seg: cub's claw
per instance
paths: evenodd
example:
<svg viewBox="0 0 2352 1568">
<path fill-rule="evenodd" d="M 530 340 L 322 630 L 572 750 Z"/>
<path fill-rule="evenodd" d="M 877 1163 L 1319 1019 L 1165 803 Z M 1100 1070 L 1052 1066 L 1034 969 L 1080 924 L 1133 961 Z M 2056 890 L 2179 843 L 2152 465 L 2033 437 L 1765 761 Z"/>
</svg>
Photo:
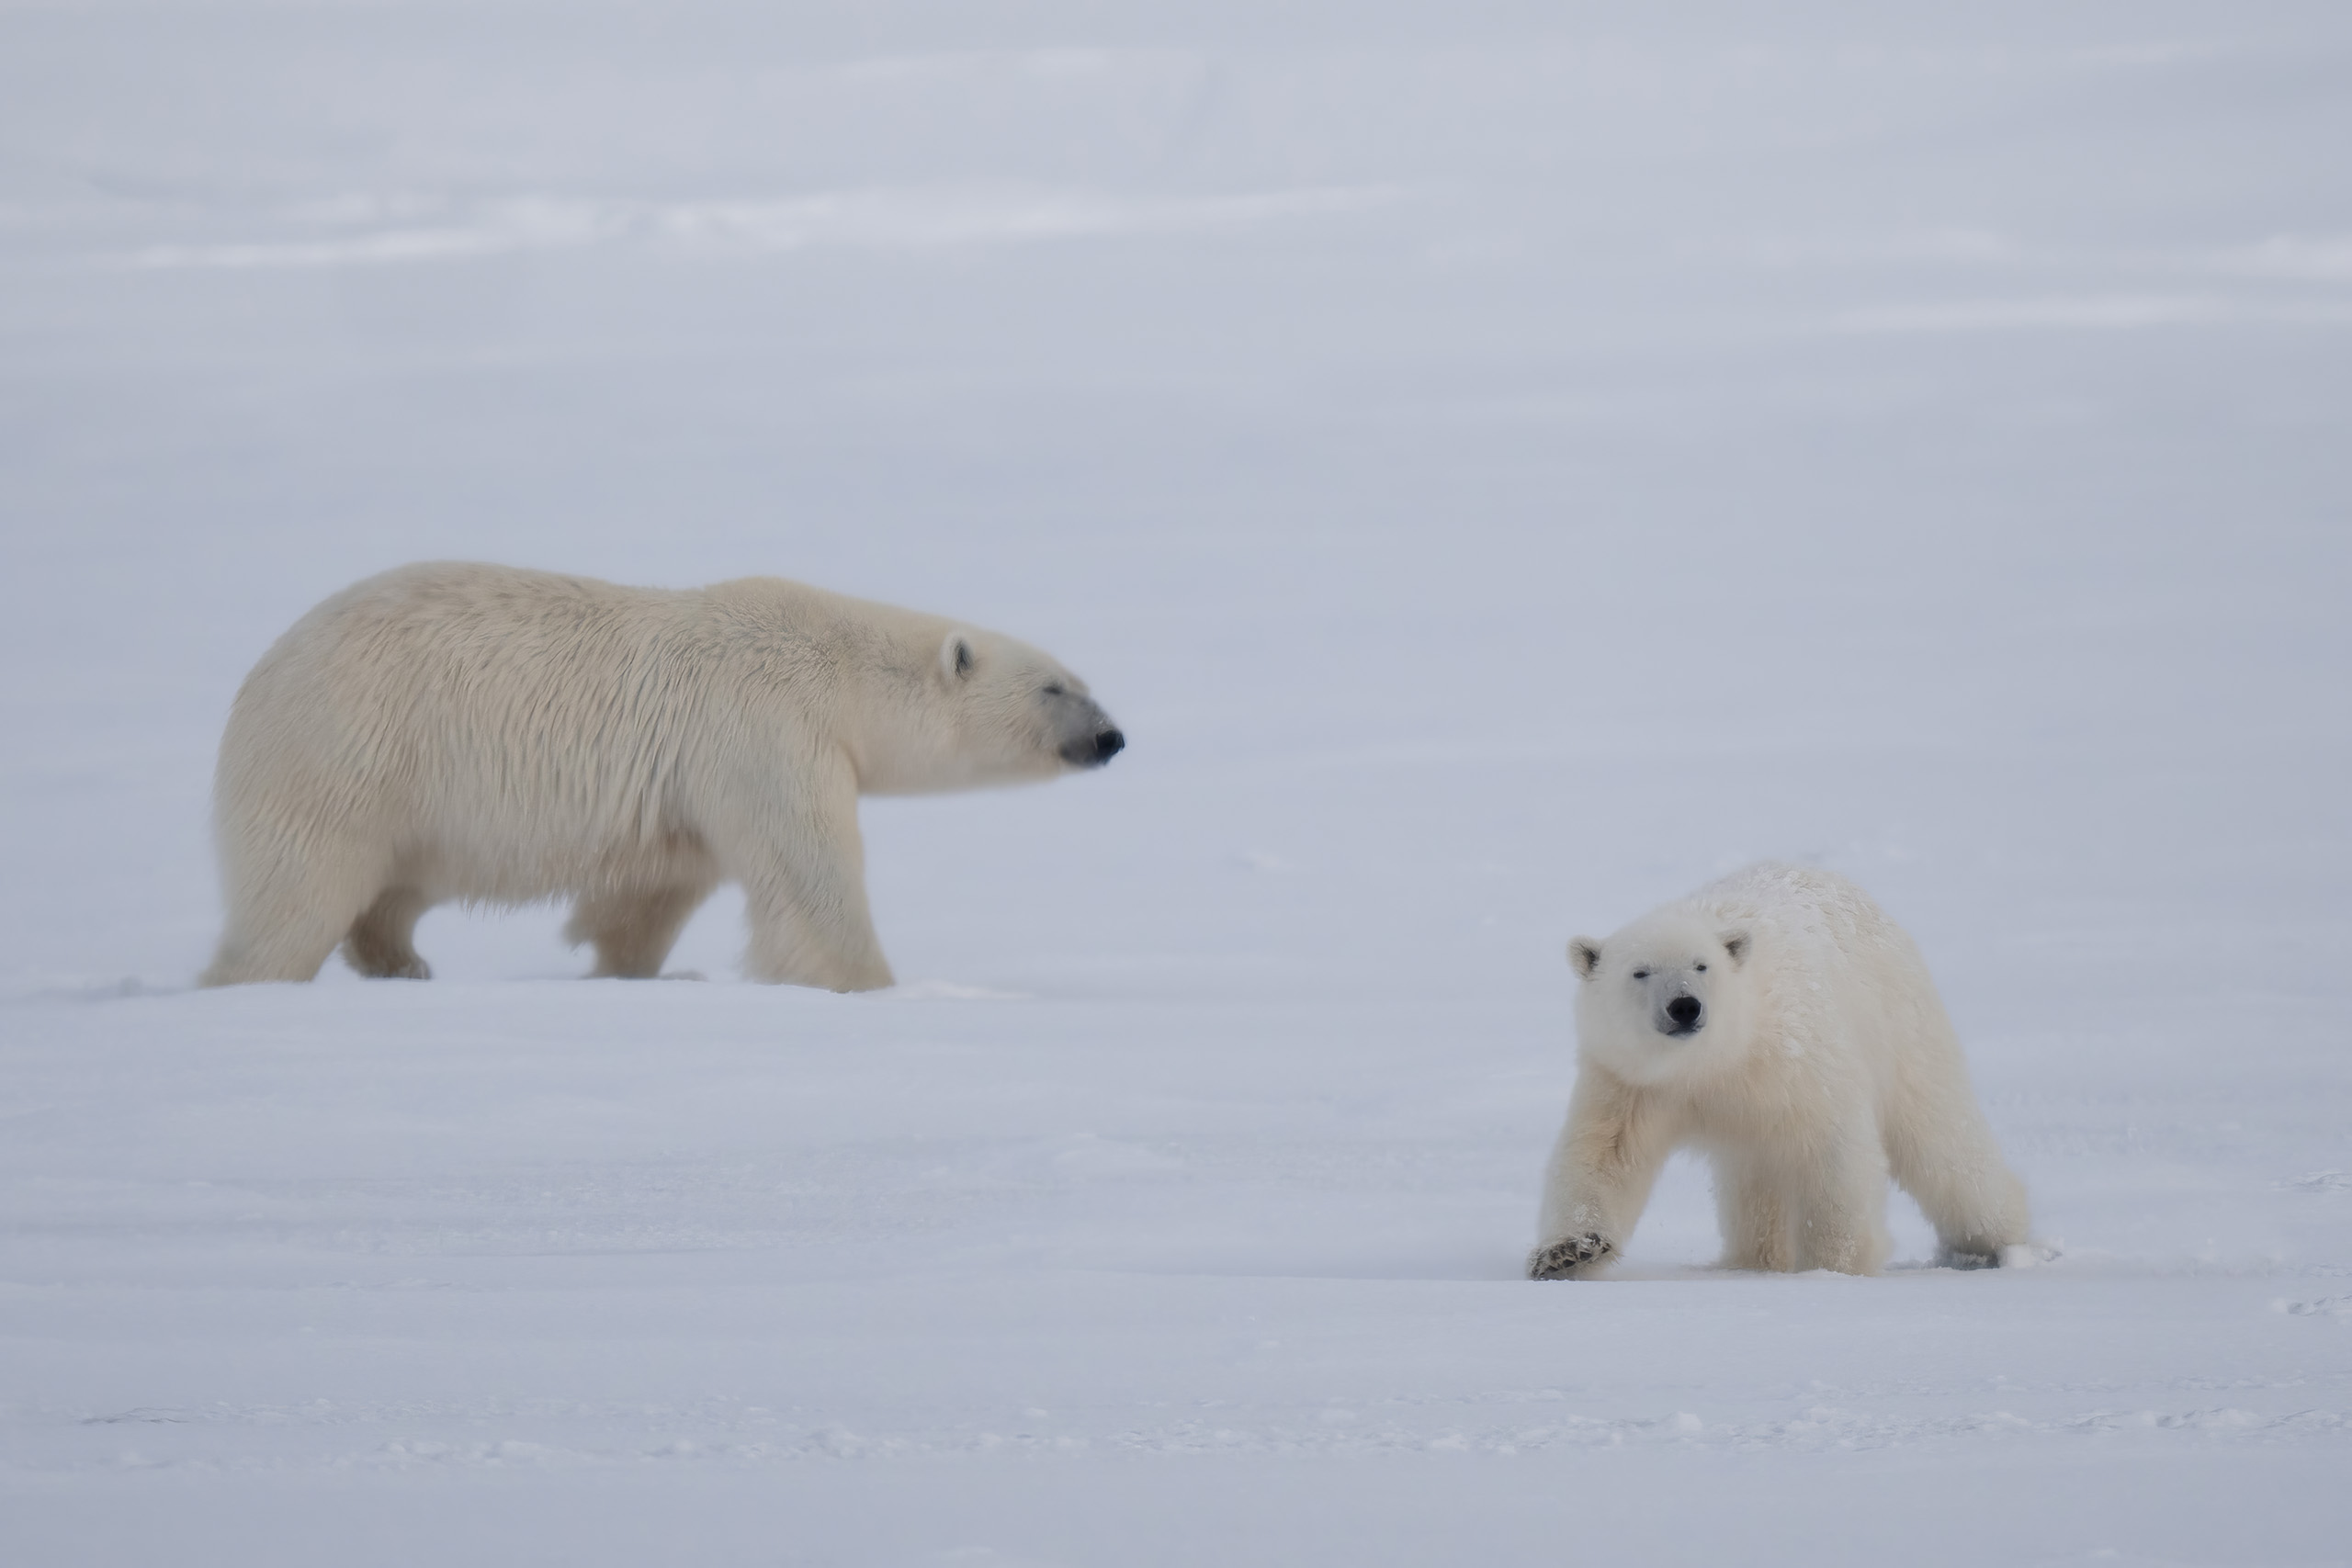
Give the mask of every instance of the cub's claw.
<svg viewBox="0 0 2352 1568">
<path fill-rule="evenodd" d="M 1528 1276 L 1533 1280 L 1571 1279 L 1615 1254 L 1615 1243 L 1595 1232 L 1557 1240 L 1537 1249 L 1528 1259 Z"/>
</svg>

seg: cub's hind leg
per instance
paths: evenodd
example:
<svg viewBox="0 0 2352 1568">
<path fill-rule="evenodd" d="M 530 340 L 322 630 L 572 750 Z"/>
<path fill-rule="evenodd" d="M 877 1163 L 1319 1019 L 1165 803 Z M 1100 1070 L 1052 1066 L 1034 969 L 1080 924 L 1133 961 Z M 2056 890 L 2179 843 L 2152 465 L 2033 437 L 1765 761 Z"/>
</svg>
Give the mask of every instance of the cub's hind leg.
<svg viewBox="0 0 2352 1568">
<path fill-rule="evenodd" d="M 1886 1156 L 1876 1128 L 1867 1118 L 1859 1117 L 1791 1165 L 1795 1176 L 1797 1267 L 1862 1275 L 1876 1274 L 1883 1267 L 1892 1247 L 1884 1217 L 1889 1170 Z"/>
<path fill-rule="evenodd" d="M 2026 1243 L 2030 1236 L 2029 1207 L 2024 1185 L 2007 1166 L 1974 1099 L 1951 1096 L 1937 1108 L 1937 1117 L 1917 1115 L 1896 1125 L 1888 1141 L 1894 1178 L 1915 1199 L 1938 1233 L 1938 1263 L 1949 1267 L 1972 1268 L 1998 1265 L 2007 1247 Z"/>
<path fill-rule="evenodd" d="M 604 892 L 581 897 L 563 933 L 570 943 L 593 943 L 597 958 L 590 977 L 655 978 L 687 919 L 711 892 L 712 883 L 703 882 L 644 889 Z"/>
<path fill-rule="evenodd" d="M 350 928 L 342 943 L 343 955 L 356 972 L 371 978 L 428 979 L 432 971 L 413 947 L 413 929 L 429 904 L 420 890 L 395 886 L 383 891 Z"/>
<path fill-rule="evenodd" d="M 1714 1158 L 1714 1186 L 1724 1251 L 1720 1266 L 1730 1269 L 1787 1271 L 1796 1268 L 1795 1225 L 1790 1198 L 1791 1178 L 1774 1168 L 1770 1161 L 1754 1156 L 1718 1151 Z"/>
</svg>

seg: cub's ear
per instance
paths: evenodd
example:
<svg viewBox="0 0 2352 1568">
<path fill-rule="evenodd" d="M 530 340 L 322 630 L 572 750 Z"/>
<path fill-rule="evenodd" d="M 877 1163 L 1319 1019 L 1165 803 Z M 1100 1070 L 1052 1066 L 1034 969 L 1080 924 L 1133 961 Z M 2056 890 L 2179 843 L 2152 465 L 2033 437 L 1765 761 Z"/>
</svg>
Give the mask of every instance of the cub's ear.
<svg viewBox="0 0 2352 1568">
<path fill-rule="evenodd" d="M 944 640 L 939 652 L 940 668 L 944 678 L 953 683 L 968 678 L 976 667 L 976 655 L 970 643 L 962 632 L 949 632 Z"/>
<path fill-rule="evenodd" d="M 1589 980 L 1593 976 L 1601 955 L 1601 945 L 1592 939 L 1578 937 L 1570 942 L 1567 948 L 1568 962 L 1581 979 Z"/>
<path fill-rule="evenodd" d="M 1749 935 L 1745 930 L 1721 933 L 1720 940 L 1727 955 L 1735 967 L 1740 966 L 1746 957 L 1749 942 Z"/>
</svg>

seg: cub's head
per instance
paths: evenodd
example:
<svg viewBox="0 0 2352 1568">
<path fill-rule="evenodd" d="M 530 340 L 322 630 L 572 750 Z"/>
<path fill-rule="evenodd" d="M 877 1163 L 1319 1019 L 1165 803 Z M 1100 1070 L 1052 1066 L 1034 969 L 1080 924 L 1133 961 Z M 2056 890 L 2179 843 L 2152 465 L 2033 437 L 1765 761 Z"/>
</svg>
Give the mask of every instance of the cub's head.
<svg viewBox="0 0 2352 1568">
<path fill-rule="evenodd" d="M 1013 639 L 975 628 L 956 626 L 938 639 L 916 679 L 921 688 L 873 755 L 865 788 L 872 793 L 917 793 L 1038 780 L 1105 764 L 1126 745 L 1124 735 L 1080 679 L 1046 653 Z"/>
<path fill-rule="evenodd" d="M 1744 931 L 1717 929 L 1694 911 L 1668 908 L 1635 922 L 1603 942 L 1579 936 L 1568 947 L 1569 962 L 1582 981 L 1577 1007 L 1580 1046 L 1620 1077 L 1635 1083 L 1656 1083 L 1704 1073 L 1736 1057 L 1746 1044 L 1746 965 L 1750 940 Z"/>
</svg>

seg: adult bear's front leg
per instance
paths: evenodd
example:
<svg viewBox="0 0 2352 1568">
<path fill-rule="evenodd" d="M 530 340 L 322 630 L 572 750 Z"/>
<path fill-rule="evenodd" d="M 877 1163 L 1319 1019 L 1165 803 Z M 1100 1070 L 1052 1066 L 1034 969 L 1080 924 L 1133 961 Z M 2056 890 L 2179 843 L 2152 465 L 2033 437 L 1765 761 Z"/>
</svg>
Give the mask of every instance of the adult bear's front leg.
<svg viewBox="0 0 2352 1568">
<path fill-rule="evenodd" d="M 655 978 L 688 919 L 712 889 L 707 878 L 650 889 L 610 890 L 581 898 L 564 930 L 565 939 L 575 945 L 584 942 L 594 945 L 596 960 L 591 977 Z"/>
<path fill-rule="evenodd" d="M 844 992 L 881 989 L 896 983 L 860 900 L 854 919 L 845 913 L 812 910 L 807 901 L 787 891 L 750 887 L 747 900 L 752 939 L 746 966 L 750 977 L 763 982 L 802 985 Z"/>
<path fill-rule="evenodd" d="M 849 991 L 885 988 L 895 981 L 873 926 L 865 885 L 854 779 L 844 774 L 808 799 L 782 807 L 761 822 L 753 842 L 731 854 L 745 889 L 752 934 L 746 967 L 752 979 Z"/>
</svg>

